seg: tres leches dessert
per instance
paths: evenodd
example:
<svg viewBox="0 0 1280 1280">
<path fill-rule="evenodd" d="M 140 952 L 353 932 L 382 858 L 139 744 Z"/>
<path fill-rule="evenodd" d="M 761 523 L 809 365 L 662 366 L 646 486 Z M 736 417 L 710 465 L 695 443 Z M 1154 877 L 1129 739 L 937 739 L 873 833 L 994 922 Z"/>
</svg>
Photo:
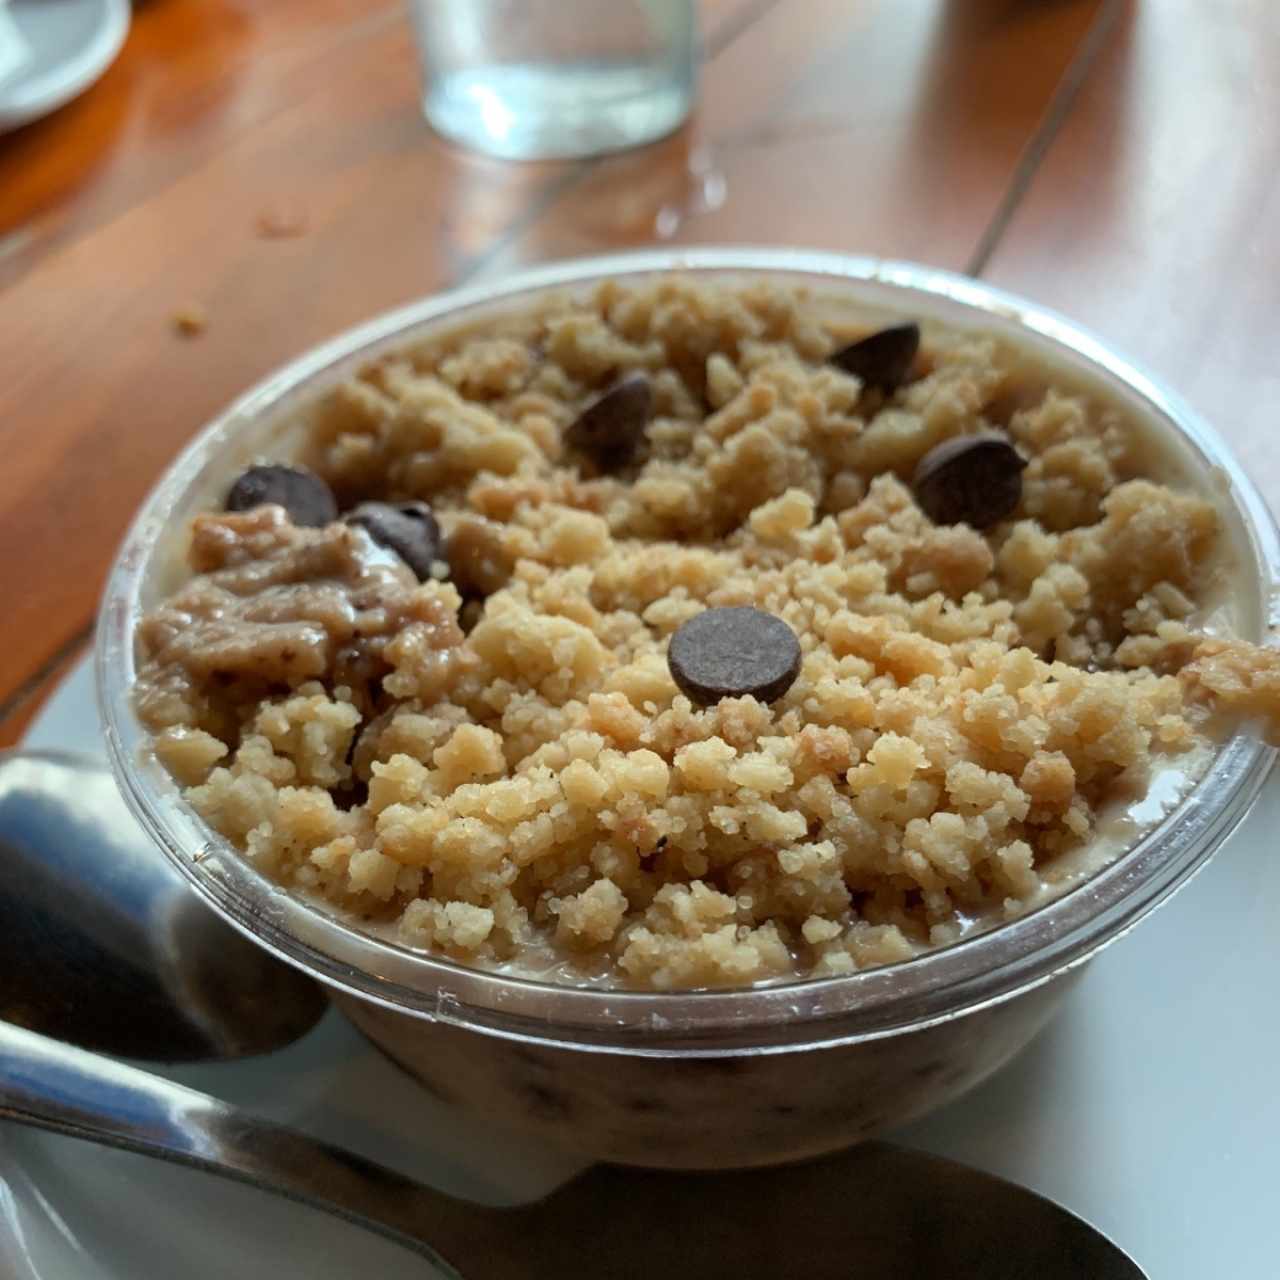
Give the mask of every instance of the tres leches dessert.
<svg viewBox="0 0 1280 1280">
<path fill-rule="evenodd" d="M 401 943 L 467 963 L 569 982 L 661 989 L 727 986 L 840 974 L 902 960 L 1026 912 L 1120 852 L 1196 779 L 1228 717 L 1280 718 L 1280 660 L 1233 635 L 1220 596 L 1234 555 L 1215 501 L 1141 422 L 996 338 L 900 323 L 867 331 L 825 300 L 765 284 L 711 285 L 672 278 L 569 294 L 380 358 L 311 407 L 300 453 L 249 467 L 189 529 L 189 577 L 141 621 L 137 706 L 159 756 L 204 819 L 279 883 Z"/>
</svg>

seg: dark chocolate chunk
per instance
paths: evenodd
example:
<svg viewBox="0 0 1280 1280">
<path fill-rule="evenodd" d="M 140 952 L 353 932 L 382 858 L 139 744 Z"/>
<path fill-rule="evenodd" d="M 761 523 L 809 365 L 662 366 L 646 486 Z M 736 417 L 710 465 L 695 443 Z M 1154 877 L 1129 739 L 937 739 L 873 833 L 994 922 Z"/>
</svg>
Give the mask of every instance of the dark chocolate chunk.
<svg viewBox="0 0 1280 1280">
<path fill-rule="evenodd" d="M 832 355 L 830 361 L 846 372 L 856 376 L 868 387 L 873 387 L 890 394 L 904 381 L 910 372 L 920 345 L 920 326 L 913 322 L 878 331 L 843 348 Z"/>
<path fill-rule="evenodd" d="M 652 412 L 653 396 L 651 384 L 646 374 L 636 373 L 621 379 L 584 409 L 565 434 L 566 444 L 588 457 L 601 472 L 616 471 L 626 466 L 633 458 L 642 440 Z"/>
<path fill-rule="evenodd" d="M 336 501 L 327 484 L 318 476 L 303 467 L 274 464 L 252 466 L 236 480 L 226 498 L 225 509 L 231 512 L 244 512 L 266 504 L 277 504 L 285 509 L 293 523 L 298 526 L 321 527 L 337 518 L 338 512 Z"/>
<path fill-rule="evenodd" d="M 458 620 L 459 626 L 464 634 L 470 634 L 483 616 L 484 608 L 483 600 L 475 597 L 466 598 L 459 611 Z"/>
<path fill-rule="evenodd" d="M 668 836 L 663 835 L 658 840 L 653 848 L 646 853 L 640 854 L 638 859 L 641 869 L 647 872 L 652 871 L 659 857 L 669 842 Z"/>
<path fill-rule="evenodd" d="M 697 705 L 708 706 L 723 698 L 750 695 L 765 703 L 778 699 L 790 688 L 801 668 L 801 649 L 796 635 L 784 621 L 755 607 L 725 607 L 708 609 L 687 621 L 672 636 L 668 651 L 668 666 L 677 685 Z"/>
<path fill-rule="evenodd" d="M 446 552 L 451 580 L 465 600 L 483 599 L 504 587 L 515 567 L 503 543 L 501 526 L 483 517 L 465 516 L 458 521 L 447 543 Z"/>
<path fill-rule="evenodd" d="M 936 446 L 920 460 L 911 482 L 917 502 L 934 523 L 942 525 L 965 523 L 977 530 L 987 529 L 1011 514 L 1018 507 L 1022 493 L 1022 473 L 1027 463 L 1004 436 L 986 434 L 951 438 Z"/>
<path fill-rule="evenodd" d="M 421 583 L 430 577 L 433 562 L 441 557 L 441 530 L 429 506 L 425 502 L 411 501 L 397 504 L 378 502 L 363 502 L 344 517 L 346 522 L 364 529 L 376 543 L 395 552 L 415 574 Z"/>
</svg>

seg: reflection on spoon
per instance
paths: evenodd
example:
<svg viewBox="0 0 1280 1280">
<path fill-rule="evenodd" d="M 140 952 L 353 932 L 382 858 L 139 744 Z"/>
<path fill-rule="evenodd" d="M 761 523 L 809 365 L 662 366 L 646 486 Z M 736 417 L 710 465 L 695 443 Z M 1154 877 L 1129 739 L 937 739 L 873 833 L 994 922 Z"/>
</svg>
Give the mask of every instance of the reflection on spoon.
<svg viewBox="0 0 1280 1280">
<path fill-rule="evenodd" d="M 9 753 L 0 759 L 0 1018 L 45 1034 L 116 1055 L 170 1062 L 240 1057 L 282 1047 L 306 1033 L 324 1013 L 328 1002 L 316 982 L 279 961 L 213 915 L 144 834 L 126 808 L 106 767 L 91 759 L 63 753 Z"/>
</svg>

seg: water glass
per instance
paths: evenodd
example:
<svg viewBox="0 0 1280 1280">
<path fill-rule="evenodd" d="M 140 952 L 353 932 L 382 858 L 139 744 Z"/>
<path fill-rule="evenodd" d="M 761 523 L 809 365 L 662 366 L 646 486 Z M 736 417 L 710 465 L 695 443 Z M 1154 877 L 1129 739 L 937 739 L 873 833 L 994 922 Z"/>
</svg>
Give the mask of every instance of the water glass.
<svg viewBox="0 0 1280 1280">
<path fill-rule="evenodd" d="M 697 59 L 696 25 L 693 0 L 410 0 L 423 70 L 423 111 L 428 122 L 448 139 L 494 156 L 523 160 L 581 157 L 601 154 L 649 142 L 676 129 L 688 115 L 694 97 Z"/>
</svg>

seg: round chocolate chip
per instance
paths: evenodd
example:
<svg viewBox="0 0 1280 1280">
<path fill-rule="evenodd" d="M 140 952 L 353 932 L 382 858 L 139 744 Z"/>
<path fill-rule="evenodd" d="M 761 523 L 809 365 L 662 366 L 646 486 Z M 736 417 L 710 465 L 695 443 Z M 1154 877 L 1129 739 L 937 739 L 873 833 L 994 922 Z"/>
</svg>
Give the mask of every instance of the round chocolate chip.
<svg viewBox="0 0 1280 1280">
<path fill-rule="evenodd" d="M 856 376 L 866 385 L 890 394 L 904 381 L 910 372 L 920 345 L 920 327 L 913 322 L 878 331 L 843 348 L 832 355 L 830 361 L 846 372 Z"/>
<path fill-rule="evenodd" d="M 1011 514 L 1020 503 L 1022 491 L 1022 473 L 1027 463 L 1008 440 L 999 435 L 986 434 L 952 438 L 936 446 L 921 459 L 914 473 L 912 484 L 917 502 L 934 523 L 942 525 L 965 523 L 977 530 L 987 529 Z"/>
<path fill-rule="evenodd" d="M 421 583 L 430 577 L 433 563 L 441 557 L 441 531 L 427 503 L 412 501 L 396 504 L 369 502 L 360 504 L 344 517 L 346 522 L 364 529 L 376 543 L 393 551 L 405 562 Z"/>
<path fill-rule="evenodd" d="M 226 498 L 225 509 L 231 512 L 244 512 L 269 503 L 282 506 L 296 526 L 321 527 L 337 518 L 337 504 L 327 484 L 318 476 L 303 467 L 274 464 L 252 466 L 236 480 Z"/>
<path fill-rule="evenodd" d="M 784 621 L 755 607 L 724 607 L 705 610 L 682 625 L 672 636 L 668 651 L 668 666 L 677 685 L 696 705 L 708 706 L 724 698 L 750 695 L 765 703 L 778 699 L 790 688 L 801 668 L 801 649 L 796 635 Z"/>
<path fill-rule="evenodd" d="M 603 472 L 620 470 L 631 461 L 643 437 L 652 412 L 653 396 L 651 384 L 646 374 L 636 373 L 621 379 L 584 409 L 566 431 L 565 440 L 568 445 L 586 456 Z"/>
<path fill-rule="evenodd" d="M 513 562 L 504 545 L 501 525 L 482 517 L 465 515 L 457 522 L 445 548 L 450 571 L 450 578 L 464 599 L 483 599 L 504 587 L 513 570 Z"/>
</svg>

